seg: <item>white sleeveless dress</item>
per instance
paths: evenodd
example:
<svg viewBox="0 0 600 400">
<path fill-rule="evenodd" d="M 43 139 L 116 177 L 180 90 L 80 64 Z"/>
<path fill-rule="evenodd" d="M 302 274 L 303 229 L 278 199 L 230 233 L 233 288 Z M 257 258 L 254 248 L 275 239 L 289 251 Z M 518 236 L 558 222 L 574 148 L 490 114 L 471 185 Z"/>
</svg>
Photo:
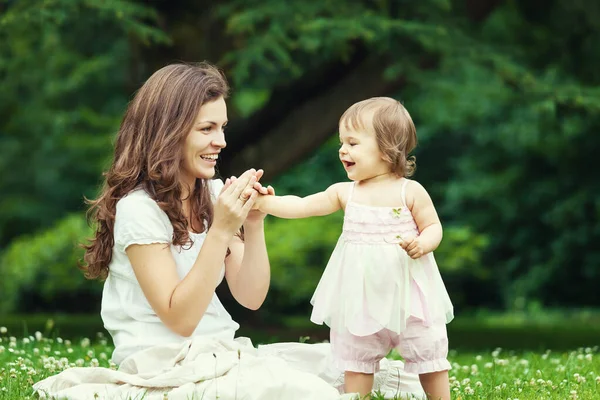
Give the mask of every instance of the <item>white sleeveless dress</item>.
<svg viewBox="0 0 600 400">
<path fill-rule="evenodd" d="M 453 307 L 432 252 L 414 260 L 399 246 L 400 238 L 408 239 L 419 235 L 418 228 L 405 200 L 405 190 L 408 180 L 404 179 L 400 189 L 403 203 L 396 207 L 369 206 L 356 203 L 352 200 L 353 184 L 346 206 L 342 233 L 332 254 L 311 301 L 313 307 L 311 321 L 318 324 L 327 324 L 333 331 L 350 333 L 357 336 L 367 336 L 386 329 L 400 334 L 405 329 L 408 318 L 412 316 L 423 320 L 426 326 L 443 319 L 448 324 L 453 318 Z"/>
</svg>

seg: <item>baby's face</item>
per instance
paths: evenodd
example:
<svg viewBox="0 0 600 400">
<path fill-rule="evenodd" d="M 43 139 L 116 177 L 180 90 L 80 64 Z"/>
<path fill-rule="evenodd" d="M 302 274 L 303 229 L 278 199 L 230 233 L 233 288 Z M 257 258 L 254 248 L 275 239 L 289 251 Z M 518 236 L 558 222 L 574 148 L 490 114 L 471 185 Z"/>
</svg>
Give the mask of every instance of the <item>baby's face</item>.
<svg viewBox="0 0 600 400">
<path fill-rule="evenodd" d="M 339 128 L 340 142 L 339 157 L 347 173 L 349 179 L 355 181 L 361 181 L 385 174 L 390 172 L 390 165 L 384 160 L 376 140 L 375 133 L 368 129 L 357 127 L 356 129 L 344 126 L 342 123 Z M 363 126 L 371 126 L 371 120 L 363 122 Z"/>
</svg>

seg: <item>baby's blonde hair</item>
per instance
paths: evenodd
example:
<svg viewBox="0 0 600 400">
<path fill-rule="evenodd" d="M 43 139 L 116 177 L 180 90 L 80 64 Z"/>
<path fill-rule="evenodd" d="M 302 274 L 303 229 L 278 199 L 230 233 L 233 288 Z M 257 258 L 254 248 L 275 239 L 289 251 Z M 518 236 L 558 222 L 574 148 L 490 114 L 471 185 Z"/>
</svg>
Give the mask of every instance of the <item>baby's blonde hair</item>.
<svg viewBox="0 0 600 400">
<path fill-rule="evenodd" d="M 349 130 L 367 130 L 371 128 L 375 134 L 378 146 L 383 155 L 385 161 L 390 163 L 392 171 L 403 178 L 412 176 L 416 168 L 416 160 L 414 156 L 407 156 L 417 146 L 416 128 L 408 112 L 400 102 L 388 97 L 374 97 L 355 103 L 344 112 L 340 119 L 339 124 Z M 370 128 L 365 122 L 365 112 L 374 112 Z"/>
</svg>

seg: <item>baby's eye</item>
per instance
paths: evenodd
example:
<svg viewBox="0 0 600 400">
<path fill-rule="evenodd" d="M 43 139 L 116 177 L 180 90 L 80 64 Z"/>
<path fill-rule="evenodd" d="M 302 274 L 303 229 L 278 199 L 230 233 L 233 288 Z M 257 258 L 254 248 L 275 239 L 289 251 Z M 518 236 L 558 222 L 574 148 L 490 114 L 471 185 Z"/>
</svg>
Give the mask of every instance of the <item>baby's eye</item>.
<svg viewBox="0 0 600 400">
<path fill-rule="evenodd" d="M 351 148 L 352 147 L 356 145 L 358 143 L 350 143 Z"/>
</svg>

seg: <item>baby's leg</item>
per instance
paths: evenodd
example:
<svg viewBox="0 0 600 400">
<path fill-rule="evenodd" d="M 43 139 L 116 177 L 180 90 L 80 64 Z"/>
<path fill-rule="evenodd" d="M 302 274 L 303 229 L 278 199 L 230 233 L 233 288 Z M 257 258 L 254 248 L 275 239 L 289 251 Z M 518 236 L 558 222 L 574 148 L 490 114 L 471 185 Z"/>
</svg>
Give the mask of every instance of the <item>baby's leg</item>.
<svg viewBox="0 0 600 400">
<path fill-rule="evenodd" d="M 450 392 L 449 383 L 448 370 L 429 373 L 424 373 L 419 375 L 420 380 L 424 390 L 428 394 L 428 398 L 434 400 L 450 400 Z"/>
<path fill-rule="evenodd" d="M 422 320 L 410 316 L 405 330 L 400 337 L 399 351 L 405 360 L 406 372 L 418 373 L 422 387 L 430 400 L 450 400 L 450 393 L 448 371 L 451 367 L 447 359 L 448 349 L 448 342 L 445 321 L 435 322 L 430 326 L 425 326 Z"/>
<path fill-rule="evenodd" d="M 364 373 L 348 371 L 345 371 L 344 377 L 345 381 L 345 385 L 344 390 L 347 393 L 359 393 L 361 399 L 362 399 L 371 393 L 373 387 L 374 377 L 374 373 Z"/>
<path fill-rule="evenodd" d="M 330 331 L 330 338 L 334 364 L 340 369 L 345 371 L 345 378 L 344 393 L 359 393 L 361 397 L 370 395 L 373 387 L 374 373 L 378 372 L 379 368 L 379 363 L 387 354 L 391 348 L 391 338 L 384 331 L 373 335 L 365 336 L 355 336 L 347 332 L 338 332 Z"/>
</svg>

